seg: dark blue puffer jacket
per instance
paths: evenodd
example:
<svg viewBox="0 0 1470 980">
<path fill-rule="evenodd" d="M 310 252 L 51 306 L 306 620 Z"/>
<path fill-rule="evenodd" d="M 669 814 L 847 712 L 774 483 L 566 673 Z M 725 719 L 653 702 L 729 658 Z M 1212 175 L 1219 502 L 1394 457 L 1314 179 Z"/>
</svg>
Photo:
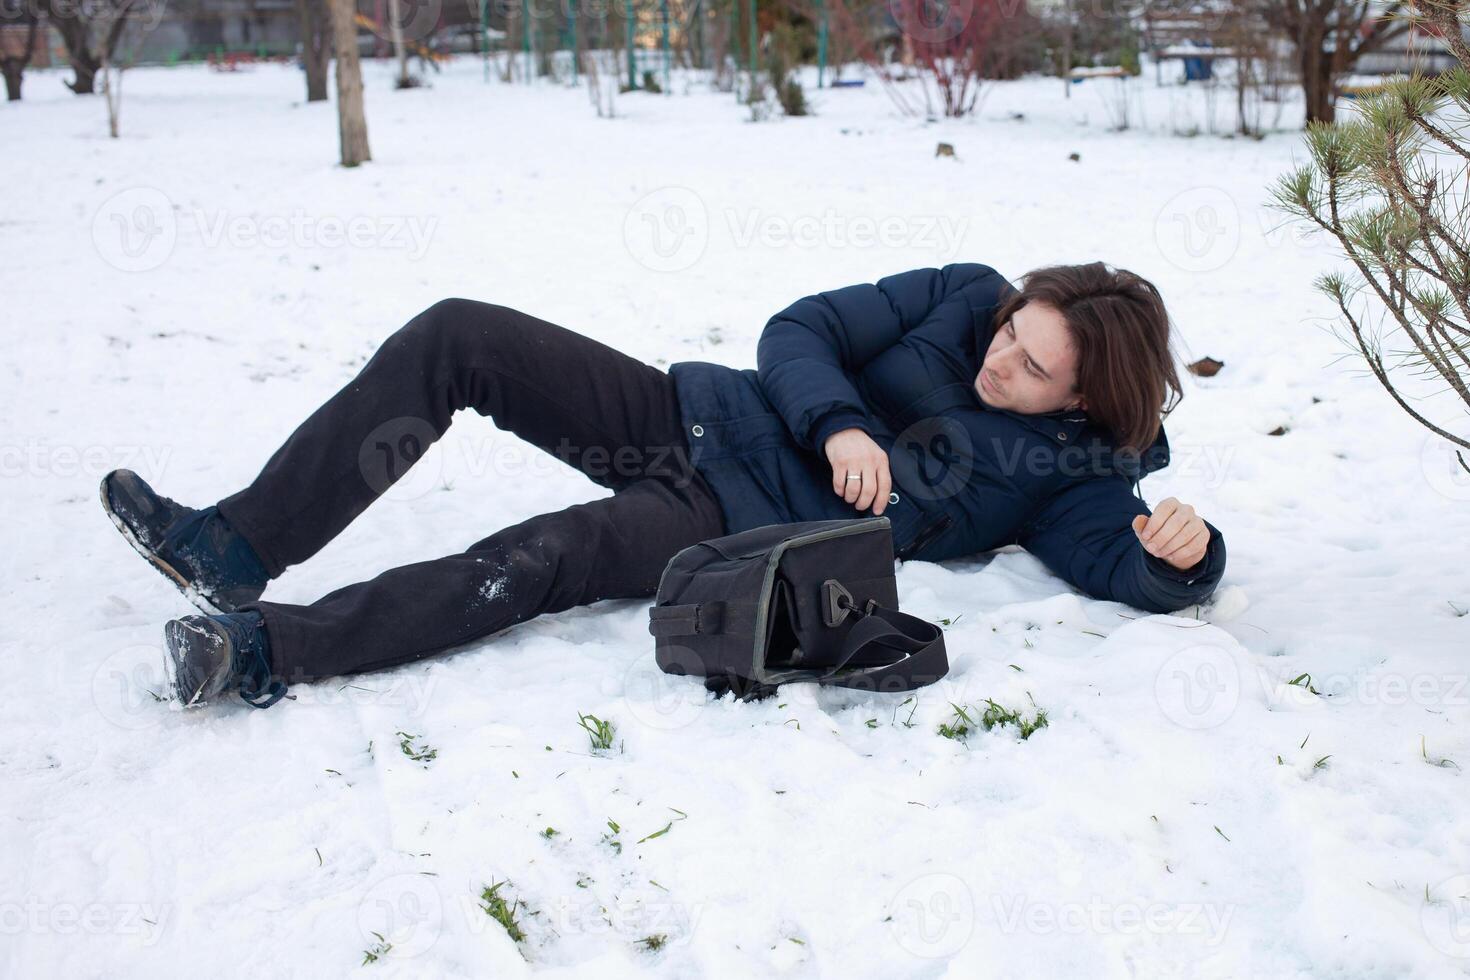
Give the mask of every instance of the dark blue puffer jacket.
<svg viewBox="0 0 1470 980">
<path fill-rule="evenodd" d="M 828 435 L 850 426 L 865 429 L 888 454 L 894 489 L 888 509 L 898 558 L 939 561 L 1019 543 L 1077 589 L 1153 612 L 1174 611 L 1209 597 L 1223 574 L 1226 556 L 1223 537 L 1212 524 L 1208 554 L 1192 569 L 1179 570 L 1145 551 L 1130 526 L 1134 516 L 1151 512 L 1136 492 L 1139 478 L 1168 464 L 1170 451 L 1163 431 L 1143 454 L 1116 451 L 1106 431 L 1081 412 L 1026 415 L 985 407 L 972 385 L 992 336 L 992 316 L 1015 287 L 988 265 L 961 263 L 915 270 L 802 298 L 769 320 L 757 345 L 758 370 L 739 370 L 703 361 L 670 365 L 695 466 L 717 493 L 729 534 L 762 524 L 865 516 L 834 493 L 823 446 Z"/>
</svg>

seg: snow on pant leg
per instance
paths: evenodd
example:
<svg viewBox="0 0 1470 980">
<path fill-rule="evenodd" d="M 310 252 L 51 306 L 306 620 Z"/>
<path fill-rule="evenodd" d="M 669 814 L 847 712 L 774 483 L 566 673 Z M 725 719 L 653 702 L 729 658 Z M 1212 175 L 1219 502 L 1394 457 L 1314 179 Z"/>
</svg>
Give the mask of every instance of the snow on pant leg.
<svg viewBox="0 0 1470 980">
<path fill-rule="evenodd" d="M 275 675 L 287 684 L 399 665 L 474 640 L 537 616 L 604 599 L 653 596 L 666 562 L 680 549 L 723 533 L 722 511 L 707 483 L 697 475 L 684 487 L 656 479 L 639 480 L 610 496 L 535 517 L 493 534 L 461 554 L 391 569 L 371 580 L 340 589 L 307 606 L 262 602 L 249 606 L 264 613 Z"/>
<path fill-rule="evenodd" d="M 251 543 L 273 576 L 317 552 L 404 474 L 446 429 L 455 410 L 469 408 L 575 467 L 604 487 L 616 490 L 646 476 L 688 481 L 693 473 L 672 379 L 663 371 L 570 330 L 507 307 L 452 298 L 433 305 L 390 337 L 355 377 L 295 430 L 249 487 L 219 502 L 224 517 Z"/>
</svg>

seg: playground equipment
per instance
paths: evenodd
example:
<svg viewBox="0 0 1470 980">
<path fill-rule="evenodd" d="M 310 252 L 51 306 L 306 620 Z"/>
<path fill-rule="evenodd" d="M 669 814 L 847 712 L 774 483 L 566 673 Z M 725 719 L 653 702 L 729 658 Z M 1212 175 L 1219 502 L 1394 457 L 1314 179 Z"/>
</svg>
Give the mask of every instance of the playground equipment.
<svg viewBox="0 0 1470 980">
<path fill-rule="evenodd" d="M 1071 69 L 1068 76 L 1073 84 L 1080 84 L 1084 81 L 1091 78 L 1116 78 L 1125 79 L 1131 76 L 1131 72 L 1120 66 L 1105 66 L 1087 67 L 1079 66 Z"/>
</svg>

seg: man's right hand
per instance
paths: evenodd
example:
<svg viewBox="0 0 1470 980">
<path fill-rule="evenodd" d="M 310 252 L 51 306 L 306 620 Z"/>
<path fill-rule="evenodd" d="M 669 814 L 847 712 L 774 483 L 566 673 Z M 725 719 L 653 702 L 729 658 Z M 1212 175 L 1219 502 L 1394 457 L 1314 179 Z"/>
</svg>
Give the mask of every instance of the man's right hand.
<svg viewBox="0 0 1470 980">
<path fill-rule="evenodd" d="M 825 442 L 824 452 L 833 470 L 832 485 L 835 493 L 861 511 L 872 505 L 874 517 L 880 515 L 888 505 L 891 488 L 891 478 L 887 454 L 866 432 L 858 428 L 848 428 L 832 434 Z"/>
</svg>

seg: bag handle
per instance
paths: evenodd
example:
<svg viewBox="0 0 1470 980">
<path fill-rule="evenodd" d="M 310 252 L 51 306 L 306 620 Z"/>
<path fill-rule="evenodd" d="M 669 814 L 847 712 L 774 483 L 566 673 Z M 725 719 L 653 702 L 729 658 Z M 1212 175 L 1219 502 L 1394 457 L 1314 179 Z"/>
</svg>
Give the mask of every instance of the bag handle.
<svg viewBox="0 0 1470 980">
<path fill-rule="evenodd" d="M 679 636 L 719 632 L 723 626 L 723 603 L 717 602 L 655 606 L 649 609 L 649 631 L 654 637 L 667 636 Z"/>
<path fill-rule="evenodd" d="M 847 633 L 837 664 L 826 674 L 813 679 L 818 683 L 851 688 L 882 690 L 911 690 L 936 682 L 948 672 L 947 654 L 942 630 L 936 625 L 917 617 L 870 602 L 863 609 L 848 607 L 862 617 Z M 877 648 L 891 650 L 898 656 L 890 663 L 842 672 L 842 668 L 858 654 Z"/>
<path fill-rule="evenodd" d="M 697 603 L 656 605 L 649 608 L 649 633 L 655 637 L 666 636 L 686 636 L 698 634 L 719 634 L 727 632 L 727 624 L 753 617 L 756 604 L 713 600 Z"/>
</svg>

